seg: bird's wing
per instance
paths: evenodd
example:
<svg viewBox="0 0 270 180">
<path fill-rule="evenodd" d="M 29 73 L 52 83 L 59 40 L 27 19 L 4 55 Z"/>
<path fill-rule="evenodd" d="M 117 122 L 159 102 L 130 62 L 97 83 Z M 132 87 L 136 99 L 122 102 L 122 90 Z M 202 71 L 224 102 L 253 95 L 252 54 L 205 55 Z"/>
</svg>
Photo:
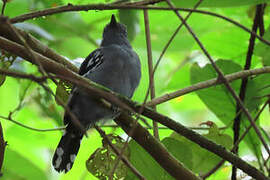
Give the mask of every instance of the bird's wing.
<svg viewBox="0 0 270 180">
<path fill-rule="evenodd" d="M 80 75 L 84 75 L 84 74 L 93 72 L 95 69 L 103 63 L 104 57 L 102 53 L 101 49 L 97 49 L 94 51 L 89 55 L 87 57 L 81 65 L 80 67 L 79 74 Z"/>
</svg>

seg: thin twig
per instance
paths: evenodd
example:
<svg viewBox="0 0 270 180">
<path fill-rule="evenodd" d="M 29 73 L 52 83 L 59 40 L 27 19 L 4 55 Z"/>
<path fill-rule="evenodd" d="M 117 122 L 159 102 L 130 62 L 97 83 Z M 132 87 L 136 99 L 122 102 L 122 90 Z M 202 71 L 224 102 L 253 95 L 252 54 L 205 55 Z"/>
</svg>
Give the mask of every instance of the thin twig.
<svg viewBox="0 0 270 180">
<path fill-rule="evenodd" d="M 23 102 L 27 92 L 31 85 L 33 81 L 30 81 L 26 88 L 24 89 L 22 94 L 20 95 L 19 99 L 19 103 L 15 109 L 9 113 L 9 117 L 12 117 L 12 115 L 21 109 L 23 105 Z"/>
<path fill-rule="evenodd" d="M 155 98 L 155 91 L 154 74 L 152 77 L 153 71 L 153 66 L 152 55 L 151 38 L 149 22 L 148 10 L 143 10 L 144 14 L 144 18 L 145 32 L 146 42 L 147 48 L 148 66 L 149 83 L 150 93 L 151 100 Z M 153 133 L 155 138 L 159 139 L 158 126 L 157 122 L 153 121 Z M 155 110 L 156 110 L 156 106 L 154 105 L 151 107 Z"/>
<path fill-rule="evenodd" d="M 175 91 L 174 92 L 165 94 L 152 100 L 148 102 L 147 103 L 148 106 L 150 106 L 163 103 L 175 98 L 182 96 L 189 93 L 194 92 L 198 90 L 208 88 L 217 85 L 222 84 L 222 83 L 218 78 L 215 78 L 201 82 L 195 84 L 179 90 Z M 250 76 L 263 74 L 266 73 L 270 73 L 270 66 L 268 66 L 264 67 L 250 70 L 246 70 L 237 72 L 231 74 L 225 75 L 225 77 L 229 83 L 235 80 Z"/>
<path fill-rule="evenodd" d="M 32 81 L 40 83 L 45 81 L 49 78 L 46 76 L 44 76 L 38 77 L 32 74 L 28 74 L 15 71 L 5 69 L 1 69 L 0 67 L 0 73 L 1 75 L 5 75 L 17 78 L 27 79 Z"/>
<path fill-rule="evenodd" d="M 14 120 L 10 117 L 5 117 L 0 115 L 0 118 L 7 120 L 22 127 L 32 130 L 40 132 L 56 131 L 63 130 L 66 128 L 64 127 L 53 128 L 47 129 L 40 129 L 31 127 L 23 124 L 19 122 Z"/>
</svg>

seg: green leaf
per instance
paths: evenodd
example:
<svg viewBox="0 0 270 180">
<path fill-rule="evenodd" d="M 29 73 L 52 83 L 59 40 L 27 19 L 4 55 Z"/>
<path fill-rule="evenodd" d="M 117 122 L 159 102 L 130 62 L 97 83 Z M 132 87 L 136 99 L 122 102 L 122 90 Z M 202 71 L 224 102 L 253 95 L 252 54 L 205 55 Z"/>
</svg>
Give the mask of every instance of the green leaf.
<svg viewBox="0 0 270 180">
<path fill-rule="evenodd" d="M 228 149 L 231 149 L 233 144 L 233 140 L 232 139 L 229 135 L 220 133 L 218 127 L 214 122 L 209 129 L 209 130 L 208 134 L 203 135 L 208 139 L 211 140 L 216 143 L 220 145 L 222 145 Z"/>
<path fill-rule="evenodd" d="M 103 147 L 97 149 L 90 157 L 86 162 L 86 166 L 88 171 L 95 176 L 100 179 L 107 179 L 110 175 L 111 171 L 114 167 L 118 160 L 117 161 L 117 156 L 106 141 L 103 138 Z M 120 161 L 114 173 L 114 178 L 116 179 L 120 179 L 126 176 L 127 172 L 127 168 L 125 164 L 120 160 Z M 107 136 L 116 148 L 120 151 L 124 146 L 125 142 L 121 137 L 113 135 L 109 135 Z M 128 148 L 126 148 L 124 152 L 124 156 L 128 158 L 129 158 L 130 153 Z"/>
<path fill-rule="evenodd" d="M 137 34 L 138 34 L 140 30 L 139 21 L 139 12 L 136 10 L 118 10 L 119 14 L 120 22 L 126 25 L 127 27 L 128 34 L 128 38 L 130 41 L 134 41 L 133 40 Z"/>
<path fill-rule="evenodd" d="M 2 173 L 3 173 L 3 178 L 6 179 L 22 179 L 35 180 L 37 179 L 42 180 L 47 180 L 46 173 L 43 171 L 29 160 L 15 151 L 13 150 L 8 146 L 6 148 L 4 162 Z"/>
<path fill-rule="evenodd" d="M 201 4 L 200 6 L 203 7 L 231 7 L 236 6 L 251 5 L 265 3 L 270 1 L 268 0 L 204 0 Z M 177 0 L 173 0 L 174 4 L 179 7 L 194 7 L 197 2 L 198 4 L 198 0 L 181 1 Z"/>
<path fill-rule="evenodd" d="M 151 155 L 150 155 L 139 145 L 133 140 L 132 139 L 129 143 L 130 153 L 130 161 L 137 170 L 148 180 L 158 180 L 156 179 L 163 180 L 171 180 L 175 179 L 173 178 L 153 159 Z M 128 180 L 130 180 L 137 179 L 135 175 L 130 172 L 129 172 L 127 177 L 125 178 Z"/>
<path fill-rule="evenodd" d="M 224 85 L 218 85 L 216 86 L 208 88 L 197 91 L 196 92 L 197 94 L 207 107 L 220 119 L 227 125 L 229 125 L 232 121 L 235 115 L 235 101 Z M 208 64 L 204 67 L 203 68 L 199 67 L 196 63 L 191 68 L 190 73 L 191 83 L 194 84 L 203 81 L 208 80 L 213 78 L 217 78 L 217 74 L 210 64 Z M 217 66 L 222 70 L 224 74 L 228 74 L 236 72 L 242 70 L 241 66 L 231 61 L 221 60 L 217 60 L 219 61 L 216 61 Z M 230 84 L 235 91 L 238 93 L 241 81 L 239 80 L 238 80 L 231 83 Z"/>
<path fill-rule="evenodd" d="M 262 59 L 263 65 L 266 66 L 270 66 L 270 46 L 264 43 L 260 42 L 259 41 L 255 47 L 254 52 L 254 54 L 261 57 Z M 269 41 L 270 41 L 270 26 L 269 26 L 266 31 L 263 37 L 265 39 Z"/>
<path fill-rule="evenodd" d="M 174 72 L 170 72 L 170 73 L 167 77 L 167 81 L 169 81 L 168 85 L 166 86 L 164 88 L 164 84 L 166 85 L 166 82 L 164 82 L 163 87 L 167 92 L 169 88 L 170 89 L 179 89 L 185 87 L 189 85 L 189 78 L 185 75 L 189 74 L 191 64 L 183 64 L 183 66 L 178 68 L 179 69 L 175 69 Z M 181 81 L 178 80 L 181 79 Z M 179 67 L 179 64 L 178 65 Z"/>
<path fill-rule="evenodd" d="M 214 154 L 200 147 L 200 146 L 185 138 L 176 133 L 174 133 L 170 136 L 180 142 L 182 145 L 182 149 L 183 147 L 187 147 L 191 150 L 185 152 L 187 153 L 191 153 L 191 155 L 187 155 L 191 158 L 192 162 L 192 167 L 190 168 L 193 172 L 198 173 L 205 173 L 212 169 L 221 159 L 221 158 Z M 215 124 L 212 124 L 214 125 L 210 127 L 209 132 L 208 134 L 204 134 L 203 136 L 210 140 L 211 140 L 216 143 L 222 145 L 227 148 L 231 148 L 232 146 L 232 139 L 229 135 L 220 133 L 219 130 Z"/>
</svg>

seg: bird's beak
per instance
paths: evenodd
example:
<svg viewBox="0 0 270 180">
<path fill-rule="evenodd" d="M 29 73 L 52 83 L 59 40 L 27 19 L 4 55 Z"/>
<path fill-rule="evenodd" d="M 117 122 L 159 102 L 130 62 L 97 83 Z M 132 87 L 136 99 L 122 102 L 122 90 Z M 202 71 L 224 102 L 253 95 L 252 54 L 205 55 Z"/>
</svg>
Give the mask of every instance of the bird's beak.
<svg viewBox="0 0 270 180">
<path fill-rule="evenodd" d="M 114 13 L 111 18 L 110 25 L 111 26 L 116 26 L 117 24 L 116 17 L 115 19 Z"/>
</svg>

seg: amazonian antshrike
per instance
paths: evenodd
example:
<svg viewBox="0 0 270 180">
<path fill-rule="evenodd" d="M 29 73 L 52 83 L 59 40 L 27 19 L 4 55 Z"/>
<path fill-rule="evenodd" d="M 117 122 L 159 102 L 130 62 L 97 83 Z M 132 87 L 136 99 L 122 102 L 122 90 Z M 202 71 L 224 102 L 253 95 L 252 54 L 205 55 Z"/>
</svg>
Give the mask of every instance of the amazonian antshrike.
<svg viewBox="0 0 270 180">
<path fill-rule="evenodd" d="M 95 50 L 85 59 L 80 68 L 79 74 L 89 79 L 129 98 L 131 98 L 140 81 L 141 74 L 139 57 L 133 50 L 127 38 L 127 31 L 125 26 L 117 22 L 114 15 L 112 15 L 110 23 L 105 26 L 103 33 L 103 38 L 101 43 L 101 47 Z M 81 140 L 83 136 L 83 132 L 74 121 L 71 117 L 71 113 L 73 113 L 82 126 L 86 129 L 91 128 L 97 121 L 114 118 L 117 114 L 116 108 L 109 109 L 101 102 L 99 98 L 92 94 L 88 94 L 78 87 L 75 86 L 70 95 L 68 102 L 68 106 L 70 113 L 66 111 L 64 117 L 64 124 L 66 125 L 66 129 L 58 145 L 53 158 L 53 165 L 56 171 L 61 172 L 68 172 L 72 167 L 79 149 Z"/>
</svg>

